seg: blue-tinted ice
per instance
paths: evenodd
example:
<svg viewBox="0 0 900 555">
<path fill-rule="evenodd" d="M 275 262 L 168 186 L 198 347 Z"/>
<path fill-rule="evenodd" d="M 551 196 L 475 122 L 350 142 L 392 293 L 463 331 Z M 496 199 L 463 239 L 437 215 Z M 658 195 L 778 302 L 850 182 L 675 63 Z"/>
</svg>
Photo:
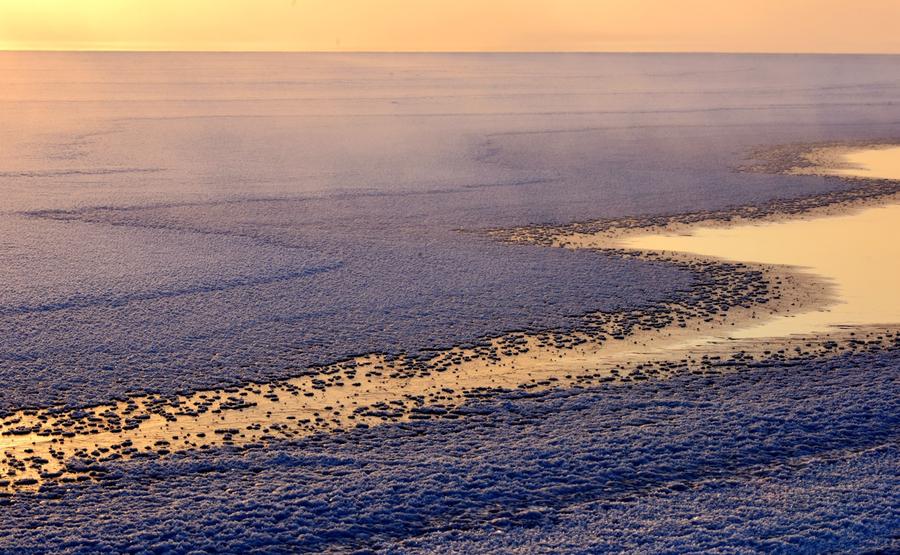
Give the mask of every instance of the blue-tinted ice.
<svg viewBox="0 0 900 555">
<path fill-rule="evenodd" d="M 297 368 L 371 352 L 398 352 L 450 346 L 510 330 L 564 328 L 583 313 L 641 306 L 690 285 L 690 275 L 663 264 L 551 248 L 497 243 L 474 230 L 717 208 L 847 188 L 839 178 L 737 172 L 755 149 L 798 142 L 875 141 L 900 136 L 900 58 L 888 56 L 182 54 L 72 54 L 0 53 L 0 378 L 0 409 L 105 402 L 129 391 L 177 392 L 293 375 Z M 246 516 L 240 490 L 214 500 L 220 511 L 185 522 L 169 522 L 153 508 L 161 492 L 220 491 L 241 461 L 217 451 L 182 463 L 123 469 L 138 485 L 125 493 L 104 491 L 52 501 L 55 518 L 64 519 L 83 503 L 132 516 L 102 531 L 124 537 L 147 528 L 142 544 L 180 548 L 220 534 L 242 551 L 293 534 L 294 549 L 343 546 L 348 533 L 371 547 L 425 533 L 421 549 L 478 547 L 413 525 L 396 528 L 380 513 L 359 524 L 334 516 L 315 525 L 343 529 L 331 536 L 272 524 L 345 509 L 304 493 L 294 479 L 295 465 L 316 469 L 357 456 L 332 445 L 310 460 L 293 463 L 301 452 L 285 445 L 264 481 L 282 490 L 247 486 L 262 502 Z M 535 548 L 525 529 L 538 525 L 550 536 L 606 523 L 602 518 L 543 520 L 535 506 L 545 504 L 553 519 L 582 482 L 548 486 L 540 498 L 504 494 L 495 484 L 519 480 L 543 463 L 540 452 L 516 451 L 499 467 L 447 466 L 450 479 L 421 471 L 433 458 L 404 461 L 409 470 L 387 471 L 401 493 L 380 495 L 367 510 L 387 513 L 403 508 L 410 520 L 437 519 L 452 528 L 468 517 L 429 505 L 453 487 L 479 523 L 490 507 L 514 502 L 515 543 Z M 876 399 L 876 390 L 841 372 L 830 382 L 805 386 L 819 374 L 811 371 L 782 387 L 829 397 L 832 416 L 803 414 L 802 422 L 761 454 L 747 442 L 736 455 L 760 464 L 784 464 L 795 452 L 783 445 L 808 441 L 813 455 L 841 444 L 840 415 L 871 437 L 896 439 L 896 386 L 881 388 L 881 421 L 854 410 L 839 412 L 841 394 Z M 826 547 L 883 546 L 898 523 L 896 483 L 877 460 L 860 514 L 883 510 L 854 544 L 807 543 Z M 659 481 L 593 465 L 589 454 L 614 436 L 600 432 L 565 438 L 577 459 L 555 463 L 557 474 L 652 484 Z M 718 440 L 718 423 L 692 415 L 677 425 L 714 439 L 682 445 L 689 456 L 711 452 L 710 466 L 721 471 L 732 443 Z M 744 430 L 788 408 L 775 387 L 730 410 Z M 23 503 L 15 511 L 0 546 L 14 549 L 17 539 L 42 548 L 27 530 L 38 514 Z M 53 547 L 124 546 L 125 539 L 91 545 L 89 525 L 66 528 L 54 523 Z M 463 433 L 447 444 L 464 458 L 477 445 L 502 452 L 502 435 Z M 255 519 L 270 533 L 240 542 L 223 532 L 231 520 Z M 840 477 L 807 475 L 800 488 L 854 488 L 858 467 Z M 652 470 L 662 481 L 702 479 L 704 468 Z M 422 425 L 424 454 L 441 452 L 445 430 Z M 642 448 L 666 458 L 671 435 L 653 432 Z M 777 521 L 823 523 L 826 517 L 796 513 L 786 504 Z M 846 361 L 897 373 L 896 357 Z M 542 438 L 563 431 L 569 424 L 562 418 L 540 423 Z M 368 486 L 355 480 L 329 498 L 354 498 Z M 692 544 L 712 548 L 721 534 L 693 532 Z M 584 417 L 593 431 L 604 428 L 605 405 Z M 425 501 L 401 492 L 406 475 L 417 491 L 434 491 Z M 730 492 L 749 487 L 746 473 L 720 485 Z M 204 502 L 183 497 L 188 515 L 203 512 Z M 595 393 L 557 403 L 589 407 Z M 161 477 L 165 487 L 147 489 L 145 471 Z M 648 499 L 642 506 L 651 516 L 666 500 Z"/>
</svg>

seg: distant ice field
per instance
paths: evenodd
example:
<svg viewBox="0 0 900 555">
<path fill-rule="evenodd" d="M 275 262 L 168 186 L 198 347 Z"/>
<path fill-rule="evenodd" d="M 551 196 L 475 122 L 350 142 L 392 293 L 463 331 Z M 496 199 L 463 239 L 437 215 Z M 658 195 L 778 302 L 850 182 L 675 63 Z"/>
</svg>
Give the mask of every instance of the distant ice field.
<svg viewBox="0 0 900 555">
<path fill-rule="evenodd" d="M 450 346 L 508 330 L 564 328 L 584 312 L 639 306 L 688 285 L 691 277 L 672 268 L 591 253 L 498 244 L 468 231 L 497 227 L 725 207 L 846 187 L 838 178 L 752 174 L 734 171 L 755 148 L 794 142 L 883 139 L 900 136 L 900 64 L 897 57 L 660 55 L 75 54 L 1 53 L 0 63 L 0 279 L 0 410 L 60 403 L 97 403 L 131 391 L 173 392 L 290 375 L 300 367 L 373 351 L 396 352 Z"/>
</svg>

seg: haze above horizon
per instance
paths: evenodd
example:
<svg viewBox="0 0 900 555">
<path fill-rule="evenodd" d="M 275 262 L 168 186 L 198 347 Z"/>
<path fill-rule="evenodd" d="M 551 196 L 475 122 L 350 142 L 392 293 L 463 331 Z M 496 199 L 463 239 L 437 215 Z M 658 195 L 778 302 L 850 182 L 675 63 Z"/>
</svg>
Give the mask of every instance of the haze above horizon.
<svg viewBox="0 0 900 555">
<path fill-rule="evenodd" d="M 864 0 L 854 3 L 836 0 L 737 0 L 733 2 L 686 0 L 676 3 L 663 0 L 633 0 L 627 3 L 609 0 L 460 0 L 453 2 L 431 0 L 232 0 L 227 3 L 215 0 L 4 0 L 0 5 L 0 50 L 242 51 L 535 52 L 544 51 L 581 52 L 900 53 L 900 36 L 895 31 L 895 22 L 900 20 L 900 3 L 895 0 Z"/>
</svg>

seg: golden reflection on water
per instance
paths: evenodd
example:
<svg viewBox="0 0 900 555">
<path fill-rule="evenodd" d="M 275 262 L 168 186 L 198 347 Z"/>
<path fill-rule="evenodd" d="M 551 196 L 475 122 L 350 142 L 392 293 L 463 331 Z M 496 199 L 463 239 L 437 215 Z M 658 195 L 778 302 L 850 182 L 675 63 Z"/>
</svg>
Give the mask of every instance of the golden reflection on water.
<svg viewBox="0 0 900 555">
<path fill-rule="evenodd" d="M 846 167 L 830 169 L 826 169 L 824 173 L 844 176 L 900 180 L 900 147 L 893 146 L 884 148 L 875 148 L 845 152 L 840 158 Z"/>
<path fill-rule="evenodd" d="M 772 337 L 821 331 L 833 326 L 846 325 L 891 324 L 900 321 L 900 204 L 865 209 L 848 215 L 723 228 L 703 227 L 691 230 L 689 234 L 637 236 L 621 241 L 626 248 L 649 250 L 674 251 L 741 261 L 796 266 L 831 281 L 837 298 L 834 304 L 824 309 L 775 319 L 734 333 L 734 337 Z M 869 178 L 900 179 L 900 147 L 872 148 L 841 152 L 836 168 L 824 168 L 820 173 Z"/>
<path fill-rule="evenodd" d="M 675 236 L 661 235 L 637 237 L 624 241 L 628 248 L 685 252 L 734 260 L 797 266 L 833 281 L 837 302 L 825 311 L 816 311 L 773 320 L 762 325 L 736 332 L 736 336 L 761 337 L 821 331 L 830 326 L 846 324 L 882 324 L 900 322 L 900 244 L 897 240 L 900 226 L 900 205 L 866 209 L 853 215 L 761 225 L 749 225 L 726 229 L 701 228 L 688 235 Z"/>
</svg>

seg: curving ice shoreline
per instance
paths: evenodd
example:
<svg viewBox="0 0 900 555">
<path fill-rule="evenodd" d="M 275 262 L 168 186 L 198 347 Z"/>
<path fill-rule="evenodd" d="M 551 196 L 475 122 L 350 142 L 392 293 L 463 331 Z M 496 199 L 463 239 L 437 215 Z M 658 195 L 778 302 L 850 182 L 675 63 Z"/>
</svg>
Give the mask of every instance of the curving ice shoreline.
<svg viewBox="0 0 900 555">
<path fill-rule="evenodd" d="M 494 397 L 504 391 L 524 390 L 533 392 L 589 386 L 599 383 L 630 383 L 694 372 L 719 373 L 741 363 L 774 364 L 858 352 L 862 347 L 892 348 L 897 339 L 896 267 L 877 266 L 884 257 L 896 262 L 896 245 L 852 249 L 859 261 L 847 264 L 846 249 L 834 249 L 836 240 L 858 243 L 870 233 L 883 234 L 895 231 L 898 205 L 885 205 L 885 196 L 874 196 L 868 201 L 882 206 L 844 208 L 850 214 L 819 217 L 777 214 L 772 220 L 754 224 L 719 222 L 712 228 L 699 224 L 678 224 L 678 234 L 654 234 L 639 224 L 623 235 L 614 228 L 590 234 L 542 227 L 540 236 L 526 230 L 519 240 L 551 241 L 566 248 L 601 248 L 627 256 L 633 251 L 693 273 L 700 282 L 714 278 L 705 286 L 694 286 L 683 299 L 674 298 L 650 310 L 588 315 L 582 326 L 565 332 L 523 333 L 484 339 L 477 347 L 459 347 L 420 359 L 371 355 L 301 373 L 297 378 L 173 396 L 147 395 L 76 410 L 19 411 L 0 420 L 0 471 L 0 488 L 23 492 L 48 483 L 104 479 L 101 465 L 117 460 L 166 456 L 225 446 L 254 449 L 304 437 L 397 422 L 465 417 L 465 405 L 473 399 Z M 879 165 L 860 169 L 883 180 Z M 833 205 L 825 205 L 829 211 L 842 212 Z"/>
</svg>

